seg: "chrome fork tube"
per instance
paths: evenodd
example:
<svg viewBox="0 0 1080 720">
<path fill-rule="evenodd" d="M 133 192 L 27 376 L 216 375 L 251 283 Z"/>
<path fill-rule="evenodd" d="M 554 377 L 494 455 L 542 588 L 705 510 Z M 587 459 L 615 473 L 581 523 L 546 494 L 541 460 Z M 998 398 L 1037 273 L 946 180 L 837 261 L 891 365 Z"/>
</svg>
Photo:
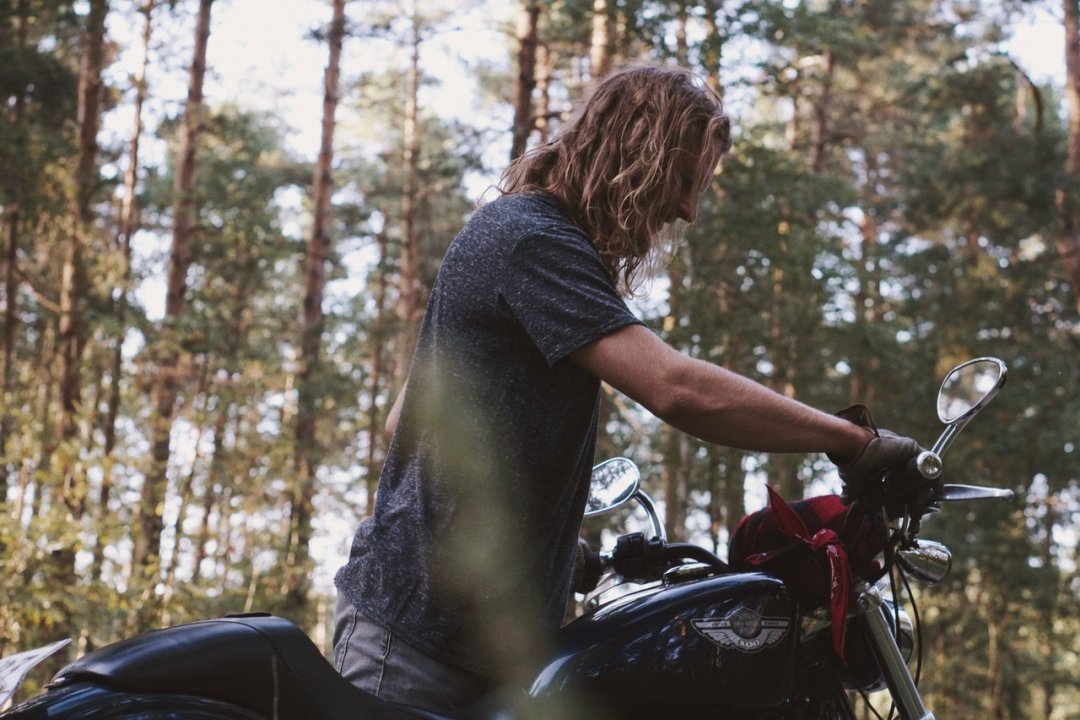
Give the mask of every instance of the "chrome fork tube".
<svg viewBox="0 0 1080 720">
<path fill-rule="evenodd" d="M 935 720 L 935 716 L 925 707 L 908 667 L 898 647 L 891 628 L 885 615 L 885 610 L 880 593 L 877 588 L 861 581 L 856 587 L 856 615 L 865 622 L 870 634 L 871 645 L 892 696 L 904 720 Z"/>
</svg>

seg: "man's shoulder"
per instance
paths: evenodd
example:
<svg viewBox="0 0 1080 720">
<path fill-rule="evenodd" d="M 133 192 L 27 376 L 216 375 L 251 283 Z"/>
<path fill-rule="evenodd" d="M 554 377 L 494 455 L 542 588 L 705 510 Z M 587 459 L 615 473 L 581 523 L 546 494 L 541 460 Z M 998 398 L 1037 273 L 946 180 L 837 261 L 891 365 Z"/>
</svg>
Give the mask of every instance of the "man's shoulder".
<svg viewBox="0 0 1080 720">
<path fill-rule="evenodd" d="M 563 232 L 584 236 L 554 196 L 542 191 L 530 191 L 503 195 L 479 208 L 474 218 L 481 222 L 510 223 L 519 228 L 522 235 L 549 229 L 557 229 Z"/>
<path fill-rule="evenodd" d="M 588 236 L 568 217 L 554 197 L 545 193 L 526 192 L 501 196 L 479 207 L 459 233 L 445 256 L 440 274 L 473 273 L 482 270 L 493 276 L 499 275 L 508 263 L 518 264 L 579 263 L 586 257 L 599 263 L 600 257 Z"/>
</svg>

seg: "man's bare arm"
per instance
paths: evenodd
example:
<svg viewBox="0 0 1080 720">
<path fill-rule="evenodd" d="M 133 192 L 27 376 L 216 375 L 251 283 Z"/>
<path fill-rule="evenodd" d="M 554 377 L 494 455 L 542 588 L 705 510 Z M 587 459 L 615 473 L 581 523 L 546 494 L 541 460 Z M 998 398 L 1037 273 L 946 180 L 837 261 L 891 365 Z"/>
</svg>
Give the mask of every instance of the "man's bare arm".
<svg viewBox="0 0 1080 720">
<path fill-rule="evenodd" d="M 684 432 L 706 441 L 747 450 L 773 452 L 825 452 L 841 463 L 856 457 L 872 436 L 869 430 L 781 395 L 754 381 L 710 363 L 696 360 L 672 348 L 642 325 L 629 325 L 575 351 L 570 357 L 602 380 L 641 404 L 658 417 Z"/>
</svg>

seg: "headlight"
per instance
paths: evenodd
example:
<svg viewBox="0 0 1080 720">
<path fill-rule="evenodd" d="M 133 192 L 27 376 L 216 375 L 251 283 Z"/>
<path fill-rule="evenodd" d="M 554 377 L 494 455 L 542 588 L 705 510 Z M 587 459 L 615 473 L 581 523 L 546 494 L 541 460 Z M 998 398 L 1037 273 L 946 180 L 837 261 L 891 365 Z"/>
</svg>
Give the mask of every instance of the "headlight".
<svg viewBox="0 0 1080 720">
<path fill-rule="evenodd" d="M 896 555 L 898 563 L 906 573 L 926 584 L 933 585 L 945 578 L 951 570 L 952 556 L 947 547 L 940 543 L 926 540 L 918 540 L 912 548 L 898 550 Z"/>
</svg>

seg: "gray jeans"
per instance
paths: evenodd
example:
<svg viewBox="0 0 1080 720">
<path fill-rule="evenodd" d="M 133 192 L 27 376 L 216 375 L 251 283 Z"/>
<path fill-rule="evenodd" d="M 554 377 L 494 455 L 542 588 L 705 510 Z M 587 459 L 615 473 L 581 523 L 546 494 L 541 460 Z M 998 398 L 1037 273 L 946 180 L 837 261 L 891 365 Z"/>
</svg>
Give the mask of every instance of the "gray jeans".
<svg viewBox="0 0 1080 720">
<path fill-rule="evenodd" d="M 432 658 L 402 642 L 400 638 L 368 618 L 339 593 L 335 617 L 334 643 L 336 671 L 355 686 L 384 700 L 436 712 L 447 711 L 474 701 L 491 689 L 492 682 L 484 677 L 452 666 Z"/>
</svg>

